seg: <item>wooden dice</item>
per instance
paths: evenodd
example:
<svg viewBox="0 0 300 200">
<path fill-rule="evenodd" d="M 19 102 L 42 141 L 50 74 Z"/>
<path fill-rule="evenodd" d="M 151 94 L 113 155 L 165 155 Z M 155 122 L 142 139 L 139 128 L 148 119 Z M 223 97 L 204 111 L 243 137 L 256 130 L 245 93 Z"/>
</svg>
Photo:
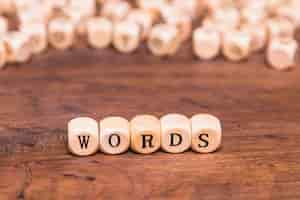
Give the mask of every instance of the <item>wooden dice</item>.
<svg viewBox="0 0 300 200">
<path fill-rule="evenodd" d="M 192 149 L 196 152 L 204 153 L 208 153 L 212 152 L 216 150 L 220 147 L 221 143 L 221 124 L 219 120 L 215 117 L 211 115 L 207 114 L 196 114 L 198 115 L 194 115 L 191 119 L 192 135 L 192 140 L 191 145 Z"/>
<path fill-rule="evenodd" d="M 189 119 L 186 116 L 178 114 L 170 114 L 163 116 L 161 119 L 161 146 L 164 151 L 171 153 L 180 153 L 185 151 L 190 147 L 191 143 L 191 128 Z"/>
<path fill-rule="evenodd" d="M 130 123 L 131 125 L 131 149 L 138 153 L 147 154 L 157 151 L 160 147 L 161 140 L 160 135 L 161 130 L 160 125 L 160 121 L 156 117 L 149 115 L 139 115 L 132 119 Z"/>
<path fill-rule="evenodd" d="M 68 146 L 70 151 L 74 154 L 80 156 L 86 156 L 91 155 L 97 152 L 99 148 L 99 134 L 98 125 L 97 121 L 94 120 L 90 118 L 84 117 L 80 117 L 82 118 L 78 118 L 71 120 L 68 124 Z"/>
<path fill-rule="evenodd" d="M 220 121 L 214 116 L 207 114 L 199 114 L 195 115 L 190 119 L 183 115 L 179 114 L 167 114 L 159 119 L 152 115 L 136 115 L 130 122 L 124 118 L 120 117 L 109 117 L 105 118 L 98 123 L 93 119 L 85 117 L 75 118 L 68 123 L 68 146 L 71 153 L 80 156 L 86 156 L 94 154 L 99 150 L 107 154 L 120 154 L 126 152 L 129 148 L 136 153 L 145 154 L 151 154 L 161 149 L 169 153 L 182 153 L 190 148 L 194 151 L 200 153 L 210 153 L 215 151 L 220 147 L 222 134 Z"/>
<path fill-rule="evenodd" d="M 63 18 L 57 18 L 49 22 L 48 29 L 48 39 L 50 44 L 56 49 L 64 50 L 70 48 L 72 45 L 74 40 L 75 30 L 74 24 L 73 24 L 71 20 Z"/>
<path fill-rule="evenodd" d="M 100 148 L 104 153 L 111 154 L 119 154 L 124 152 L 128 150 L 130 143 L 130 129 L 128 120 L 125 119 L 120 117 L 108 117 L 100 121 Z"/>
</svg>

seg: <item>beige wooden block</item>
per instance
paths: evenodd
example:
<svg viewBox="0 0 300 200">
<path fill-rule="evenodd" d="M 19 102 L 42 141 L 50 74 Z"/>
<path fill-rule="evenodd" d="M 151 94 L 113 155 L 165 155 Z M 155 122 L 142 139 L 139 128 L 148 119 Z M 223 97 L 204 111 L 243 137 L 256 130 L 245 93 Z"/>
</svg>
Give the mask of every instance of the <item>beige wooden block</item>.
<svg viewBox="0 0 300 200">
<path fill-rule="evenodd" d="M 208 153 L 216 151 L 220 146 L 221 144 L 222 131 L 221 130 L 221 124 L 219 120 L 215 117 L 211 115 L 207 114 L 196 114 L 198 115 L 194 115 L 191 119 L 192 135 L 192 146 L 191 144 L 192 149 L 196 152 L 204 153 Z"/>
<path fill-rule="evenodd" d="M 102 152 L 109 154 L 119 154 L 123 153 L 129 149 L 130 143 L 130 128 L 128 120 L 121 117 L 108 117 L 100 121 L 100 148 Z"/>
<path fill-rule="evenodd" d="M 195 19 L 202 15 L 205 11 L 205 9 L 204 2 L 202 2 L 198 0 L 173 0 L 172 2 L 174 6 L 180 9 L 186 15 L 192 18 L 193 19 Z"/>
<path fill-rule="evenodd" d="M 101 11 L 101 16 L 106 17 L 114 22 L 118 22 L 125 19 L 131 9 L 131 5 L 126 1 L 109 1 L 104 3 L 102 8 Z"/>
<path fill-rule="evenodd" d="M 156 56 L 170 56 L 175 54 L 178 50 L 180 46 L 181 42 L 181 37 L 180 37 L 178 29 L 174 26 L 165 24 L 158 24 L 153 27 L 150 33 L 147 43 L 149 50 Z"/>
<path fill-rule="evenodd" d="M 29 39 L 29 43 L 31 51 L 34 54 L 38 54 L 44 51 L 47 47 L 48 43 L 47 34 L 47 30 L 45 25 L 40 23 L 36 23 L 38 24 L 28 24 L 24 26 L 21 27 L 21 32 L 22 32 L 28 35 Z"/>
<path fill-rule="evenodd" d="M 1 41 L 0 42 L 0 69 L 4 68 L 7 61 L 7 54 L 5 44 L 3 40 Z"/>
<path fill-rule="evenodd" d="M 168 5 L 166 6 L 165 6 L 161 9 L 162 17 L 165 23 L 176 27 L 178 29 L 179 35 L 182 41 L 185 41 L 190 38 L 192 30 L 192 18 L 184 14 L 182 10 L 174 6 Z"/>
<path fill-rule="evenodd" d="M 269 40 L 271 40 L 276 37 L 282 37 L 291 38 L 294 36 L 295 32 L 295 25 L 289 20 L 285 18 L 272 18 L 268 20 L 267 20 L 266 24 L 268 33 Z"/>
<path fill-rule="evenodd" d="M 153 24 L 154 24 L 154 17 L 152 13 L 151 15 L 151 12 L 147 10 L 139 9 L 135 9 L 131 11 L 127 17 L 127 20 L 137 23 L 141 28 L 142 29 L 142 33 L 141 35 L 142 39 L 146 39 L 150 32 Z"/>
<path fill-rule="evenodd" d="M 14 4 L 15 4 L 14 0 L 1 0 L 0 3 L 0 12 L 1 16 L 3 14 L 13 14 L 15 12 L 15 8 Z"/>
<path fill-rule="evenodd" d="M 71 47 L 74 41 L 75 33 L 74 35 L 75 29 L 74 24 L 69 20 L 65 18 L 58 18 L 51 20 L 48 26 L 48 36 L 49 42 L 54 48 L 63 50 L 67 49 Z"/>
<path fill-rule="evenodd" d="M 113 36 L 113 46 L 119 51 L 123 53 L 131 53 L 137 49 L 139 45 L 140 44 L 142 31 L 140 26 L 134 22 L 130 21 L 126 20 L 128 21 L 124 21 L 116 23 L 115 23 L 114 27 Z"/>
<path fill-rule="evenodd" d="M 250 54 L 251 50 L 251 45 L 250 47 L 251 41 L 251 37 L 249 33 L 241 31 L 234 30 L 232 31 L 228 31 L 223 34 L 222 49 L 223 54 L 228 60 L 233 61 L 240 61 L 247 58 Z"/>
<path fill-rule="evenodd" d="M 113 25 L 111 21 L 105 18 L 101 17 L 95 17 L 97 18 L 92 18 L 88 21 L 87 25 L 87 29 L 88 35 L 87 33 L 88 41 L 90 46 L 96 48 L 104 48 L 108 47 L 111 43 L 112 42 L 113 30 Z"/>
<path fill-rule="evenodd" d="M 68 147 L 71 153 L 72 153 L 79 156 L 86 156 L 91 155 L 97 152 L 99 148 L 99 135 L 98 122 L 93 119 L 85 117 L 80 117 L 78 118 L 72 119 L 68 124 Z"/>
<path fill-rule="evenodd" d="M 8 20 L 4 17 L 0 16 L 0 37 L 3 37 L 8 31 Z"/>
<path fill-rule="evenodd" d="M 295 66 L 296 64 L 296 57 L 298 46 L 298 44 L 296 40 L 291 38 L 273 38 L 269 43 L 268 49 L 267 50 L 266 57 L 268 62 L 274 69 L 281 70 L 285 70 Z"/>
<path fill-rule="evenodd" d="M 7 58 L 8 62 L 17 63 L 21 63 L 25 62 L 29 60 L 31 56 L 31 52 L 29 42 L 29 37 L 25 34 L 21 32 L 9 32 L 4 38 L 4 40 L 7 52 Z"/>
<path fill-rule="evenodd" d="M 194 53 L 198 58 L 206 60 L 215 59 L 213 58 L 217 57 L 220 52 L 221 46 L 221 33 L 213 26 L 204 26 L 196 29 L 193 34 L 193 47 Z"/>
<path fill-rule="evenodd" d="M 167 114 L 160 119 L 161 121 L 161 146 L 164 151 L 171 153 L 180 153 L 185 151 L 190 148 L 191 144 L 191 126 L 190 121 L 186 116 L 179 114 Z"/>
<path fill-rule="evenodd" d="M 245 32 L 249 34 L 251 38 L 250 45 L 251 52 L 256 52 L 262 50 L 263 50 L 267 43 L 267 30 L 265 24 L 264 24 L 258 23 L 260 24 L 243 24 L 241 27 L 241 31 Z"/>
<path fill-rule="evenodd" d="M 161 138 L 160 134 L 161 132 L 159 119 L 154 116 L 150 115 L 138 115 L 132 119 L 130 123 L 131 131 L 131 149 L 136 152 L 144 154 L 148 154 L 157 151 L 160 147 L 161 142 Z"/>
</svg>

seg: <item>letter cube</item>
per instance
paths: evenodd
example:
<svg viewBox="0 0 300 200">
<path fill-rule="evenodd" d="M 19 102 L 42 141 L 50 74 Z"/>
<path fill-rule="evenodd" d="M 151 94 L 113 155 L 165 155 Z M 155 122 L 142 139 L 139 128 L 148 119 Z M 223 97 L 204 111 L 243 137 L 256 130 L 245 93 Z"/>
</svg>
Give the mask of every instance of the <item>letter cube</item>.
<svg viewBox="0 0 300 200">
<path fill-rule="evenodd" d="M 221 128 L 221 124 L 219 120 L 215 117 L 211 115 L 207 114 L 196 114 L 198 115 L 194 115 L 191 119 L 192 131 L 192 149 L 196 152 L 204 153 L 208 153 L 212 152 L 216 150 L 220 147 L 221 143 L 221 135 L 222 137 Z"/>
<path fill-rule="evenodd" d="M 137 116 L 131 120 L 130 124 L 131 128 L 131 149 L 138 153 L 147 154 L 157 151 L 160 147 L 161 142 L 161 138 L 160 134 L 161 132 L 159 119 L 154 116 L 150 115 L 139 115 Z"/>
<path fill-rule="evenodd" d="M 80 156 L 87 156 L 93 154 L 97 152 L 99 148 L 99 137 L 98 122 L 93 119 L 85 117 L 80 117 L 78 118 L 72 119 L 68 124 L 68 146 L 70 151 L 74 154 Z"/>
<path fill-rule="evenodd" d="M 178 114 L 167 114 L 161 118 L 161 145 L 163 150 L 170 153 L 180 153 L 185 151 L 190 147 L 191 143 L 191 128 L 190 121 L 186 116 Z"/>
<path fill-rule="evenodd" d="M 100 148 L 104 153 L 111 154 L 120 154 L 128 150 L 130 145 L 130 129 L 128 120 L 121 117 L 108 117 L 100 121 Z"/>
</svg>

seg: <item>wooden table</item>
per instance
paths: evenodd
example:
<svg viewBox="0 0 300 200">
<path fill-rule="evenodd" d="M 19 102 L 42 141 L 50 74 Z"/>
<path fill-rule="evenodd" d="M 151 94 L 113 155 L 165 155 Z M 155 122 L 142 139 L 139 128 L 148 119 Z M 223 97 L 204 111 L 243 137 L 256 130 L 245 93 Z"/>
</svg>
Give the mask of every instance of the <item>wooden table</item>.
<svg viewBox="0 0 300 200">
<path fill-rule="evenodd" d="M 300 68 L 287 72 L 279 72 L 267 68 L 262 55 L 254 55 L 247 61 L 240 63 L 225 62 L 220 56 L 216 61 L 206 62 L 197 61 L 191 54 L 191 46 L 187 45 L 176 56 L 168 59 L 151 56 L 144 46 L 136 53 L 129 56 L 116 53 L 113 49 L 95 51 L 81 48 L 66 52 L 51 51 L 35 58 L 28 64 L 10 67 L 0 73 L 0 199 L 53 200 L 98 199 L 103 200 L 110 199 L 193 200 L 239 200 L 243 199 L 260 200 L 300 200 Z M 79 116 L 89 116 L 99 120 L 105 116 L 120 115 L 131 119 L 134 115 L 147 113 L 159 116 L 174 112 L 182 113 L 190 116 L 195 113 L 208 112 L 219 117 L 223 124 L 223 146 L 218 152 L 206 155 L 189 152 L 175 155 L 159 152 L 146 156 L 129 152 L 115 157 L 99 153 L 91 157 L 79 158 L 69 154 L 66 147 L 66 125 L 69 119 Z"/>
</svg>

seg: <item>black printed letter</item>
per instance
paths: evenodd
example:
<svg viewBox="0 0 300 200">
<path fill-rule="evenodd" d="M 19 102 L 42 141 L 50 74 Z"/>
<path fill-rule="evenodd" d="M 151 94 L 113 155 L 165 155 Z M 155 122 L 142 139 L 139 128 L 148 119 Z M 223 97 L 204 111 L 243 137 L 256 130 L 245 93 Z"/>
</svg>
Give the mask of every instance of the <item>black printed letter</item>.
<svg viewBox="0 0 300 200">
<path fill-rule="evenodd" d="M 89 140 L 90 136 L 87 136 L 87 140 L 85 134 L 84 136 L 80 136 L 80 134 L 78 137 L 81 148 L 82 150 L 83 148 L 87 149 L 88 147 Z"/>
<path fill-rule="evenodd" d="M 142 148 L 146 148 L 147 146 L 147 142 L 148 144 L 148 145 L 151 149 L 152 148 L 154 147 L 152 143 L 153 137 L 153 135 L 142 135 Z"/>
<path fill-rule="evenodd" d="M 201 148 L 203 148 L 208 147 L 208 143 L 209 144 L 207 140 L 208 139 L 208 134 L 200 134 L 199 136 L 199 140 L 203 142 L 202 144 L 203 144 L 202 146 L 200 142 L 198 146 Z M 207 139 L 204 139 L 203 137 L 204 135 Z"/>
<path fill-rule="evenodd" d="M 117 134 L 111 134 L 109 137 L 109 142 L 110 146 L 115 147 L 119 146 L 120 145 L 120 141 L 121 139 L 119 135 Z M 113 137 L 116 137 L 116 140 L 118 142 L 114 142 L 115 140 L 113 140 Z"/>
<path fill-rule="evenodd" d="M 170 136 L 170 146 L 177 146 L 181 144 L 182 142 L 182 136 L 179 134 L 175 133 L 171 133 Z M 178 137 L 178 141 L 176 144 L 175 141 L 175 136 Z"/>
</svg>

